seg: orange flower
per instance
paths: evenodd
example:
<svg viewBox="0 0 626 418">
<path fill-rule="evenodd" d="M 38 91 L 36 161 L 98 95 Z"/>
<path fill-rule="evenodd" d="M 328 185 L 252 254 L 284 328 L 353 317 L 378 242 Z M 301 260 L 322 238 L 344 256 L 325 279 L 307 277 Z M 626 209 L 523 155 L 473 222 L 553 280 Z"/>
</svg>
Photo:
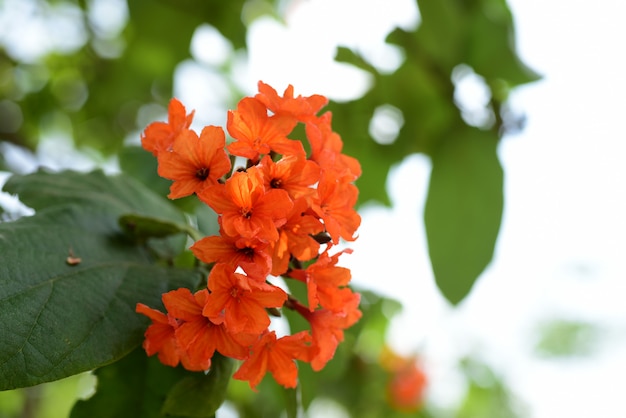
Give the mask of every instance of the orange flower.
<svg viewBox="0 0 626 418">
<path fill-rule="evenodd" d="M 393 408 L 406 413 L 416 412 L 422 407 L 424 400 L 424 396 L 427 384 L 427 377 L 419 365 L 415 357 L 403 357 L 397 354 L 386 346 L 381 354 L 381 364 L 391 375 L 387 385 L 387 397 L 388 401 Z"/>
<path fill-rule="evenodd" d="M 268 243 L 255 238 L 232 237 L 227 235 L 222 234 L 221 236 L 211 236 L 202 238 L 193 244 L 190 249 L 197 258 L 206 263 L 224 263 L 230 266 L 233 272 L 239 266 L 250 276 L 263 280 L 270 272 L 272 264 L 272 260 Z"/>
<path fill-rule="evenodd" d="M 331 237 L 333 244 L 337 244 L 340 237 L 350 242 L 355 240 L 354 234 L 360 225 L 361 220 L 360 216 L 354 208 L 358 197 L 358 189 L 353 184 L 340 181 L 330 174 L 326 172 L 322 177 L 318 185 L 318 196 L 312 203 L 311 208 L 324 222 L 326 230 Z"/>
<path fill-rule="evenodd" d="M 294 89 L 292 85 L 288 85 L 283 94 L 283 97 L 279 97 L 275 89 L 259 80 L 258 85 L 259 93 L 254 97 L 261 102 L 275 114 L 286 114 L 294 117 L 301 122 L 305 122 L 314 117 L 317 112 L 328 103 L 328 99 L 320 95 L 313 95 L 309 97 L 303 97 L 299 94 L 295 99 L 293 93 Z"/>
<path fill-rule="evenodd" d="M 289 306 L 296 310 L 310 323 L 312 334 L 312 351 L 314 354 L 311 359 L 311 367 L 316 371 L 322 370 L 327 363 L 333 358 L 337 347 L 344 339 L 344 330 L 348 328 L 357 322 L 363 314 L 357 309 L 361 299 L 359 294 L 353 294 L 353 298 L 345 303 L 343 312 L 333 312 L 327 309 L 320 309 L 312 312 L 307 308 L 298 302 L 290 299 Z"/>
<path fill-rule="evenodd" d="M 281 307 L 287 298 L 287 294 L 282 289 L 260 280 L 252 279 L 244 275 L 232 272 L 226 265 L 219 263 L 213 267 L 208 279 L 208 287 L 211 292 L 203 309 L 202 313 L 215 323 L 220 323 L 222 311 L 224 313 L 223 320 L 228 331 L 234 334 L 241 333 L 260 334 L 270 325 L 270 319 L 265 309 L 272 307 Z"/>
<path fill-rule="evenodd" d="M 258 162 L 261 154 L 267 154 L 271 151 L 287 155 L 301 155 L 305 153 L 301 141 L 291 140 L 286 137 L 293 129 L 297 123 L 296 119 L 290 116 L 278 115 L 268 116 L 266 107 L 259 101 L 253 98 L 244 98 L 239 103 L 236 111 L 229 111 L 227 123 L 228 132 L 236 141 L 227 146 L 231 154 L 247 158 L 254 163 Z"/>
<path fill-rule="evenodd" d="M 311 152 L 310 159 L 317 162 L 324 171 L 333 173 L 335 177 L 345 182 L 355 181 L 362 173 L 359 162 L 354 158 L 341 153 L 343 147 L 343 143 L 338 133 L 332 131 L 331 122 L 332 116 L 331 112 L 327 112 L 317 119 L 311 119 L 306 125 L 306 132 L 307 138 L 311 146 Z"/>
<path fill-rule="evenodd" d="M 229 158 L 224 150 L 225 144 L 225 137 L 222 128 L 214 126 L 207 126 L 202 131 L 200 137 L 193 131 L 189 130 L 182 131 L 174 142 L 172 152 L 161 152 L 158 156 L 159 165 L 158 172 L 160 176 L 174 181 L 170 189 L 169 199 L 174 199 L 198 193 L 206 187 L 218 184 L 218 179 L 230 171 L 231 165 Z"/>
<path fill-rule="evenodd" d="M 349 288 L 345 288 L 351 280 L 351 274 L 349 269 L 342 267 L 336 266 L 339 256 L 343 253 L 351 253 L 351 249 L 346 249 L 332 256 L 328 256 L 328 247 L 314 263 L 310 264 L 305 270 L 293 270 L 288 273 L 289 277 L 296 279 L 307 284 L 308 302 L 310 311 L 315 310 L 318 304 L 327 309 L 337 312 L 342 311 L 345 303 L 354 297 L 352 292 Z"/>
<path fill-rule="evenodd" d="M 298 371 L 294 360 L 310 361 L 310 346 L 311 336 L 305 331 L 289 336 L 285 336 L 278 339 L 274 331 L 266 331 L 252 347 L 250 357 L 246 359 L 234 375 L 235 379 L 248 381 L 251 388 L 255 388 L 261 381 L 268 370 L 278 383 L 288 388 L 295 388 L 297 384 L 297 377 Z"/>
<path fill-rule="evenodd" d="M 180 347 L 186 352 L 191 364 L 200 365 L 207 362 L 213 355 L 216 350 L 226 356 L 239 359 L 245 358 L 248 353 L 248 349 L 241 339 L 237 340 L 226 330 L 223 324 L 215 324 L 201 313 L 206 304 L 209 293 L 206 288 L 193 294 L 185 287 L 163 294 L 163 302 L 167 309 L 169 314 L 179 320 L 181 324 L 175 331 L 175 337 Z"/>
<path fill-rule="evenodd" d="M 310 187 L 319 181 L 320 173 L 319 167 L 315 162 L 305 159 L 304 156 L 286 156 L 275 162 L 267 154 L 261 161 L 258 166 L 262 172 L 266 189 L 282 189 L 288 192 L 292 199 L 296 199 L 303 196 L 309 196 L 315 193 L 315 189 Z"/>
<path fill-rule="evenodd" d="M 142 146 L 145 150 L 152 152 L 156 156 L 162 151 L 167 151 L 171 150 L 172 145 L 177 136 L 184 130 L 188 129 L 193 119 L 194 111 L 187 115 L 184 106 L 176 98 L 172 98 L 168 107 L 168 122 L 152 122 L 144 131 L 141 138 Z"/>
<path fill-rule="evenodd" d="M 141 303 L 137 303 L 136 308 L 136 312 L 144 315 L 151 319 L 152 323 L 147 329 L 144 335 L 145 339 L 143 343 L 143 347 L 149 357 L 158 354 L 159 361 L 164 364 L 175 368 L 181 360 L 188 370 L 194 370 L 194 365 L 190 364 L 185 352 L 179 347 L 175 337 L 175 330 L 178 325 L 174 318 L 171 318 L 159 311 L 151 308 Z M 209 367 L 209 363 L 198 365 L 197 371 L 205 370 Z"/>
<path fill-rule="evenodd" d="M 319 233 L 323 231 L 324 227 L 318 219 L 313 216 L 306 214 L 308 207 L 307 202 L 305 198 L 301 198 L 294 201 L 294 205 L 289 215 L 285 224 L 279 228 L 279 238 L 274 247 L 272 266 L 272 275 L 281 275 L 287 271 L 289 261 L 292 255 L 297 259 L 301 261 L 306 261 L 311 259 L 318 255 L 320 244 L 311 236 Z"/>
<path fill-rule="evenodd" d="M 263 180 L 259 171 L 252 167 L 246 172 L 236 172 L 228 179 L 223 187 L 215 187 L 207 188 L 198 194 L 199 198 L 206 203 L 217 213 L 221 215 L 220 220 L 224 233 L 231 236 L 241 235 L 246 238 L 257 238 L 263 240 L 275 241 L 278 237 L 277 227 L 282 226 L 293 205 L 287 193 L 283 190 L 272 189 L 266 192 L 263 184 Z"/>
</svg>

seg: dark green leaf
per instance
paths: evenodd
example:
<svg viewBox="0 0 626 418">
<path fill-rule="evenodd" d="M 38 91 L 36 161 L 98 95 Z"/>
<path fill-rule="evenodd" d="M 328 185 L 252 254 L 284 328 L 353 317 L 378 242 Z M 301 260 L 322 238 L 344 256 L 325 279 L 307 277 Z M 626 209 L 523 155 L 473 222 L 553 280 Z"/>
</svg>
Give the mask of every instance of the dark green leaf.
<svg viewBox="0 0 626 418">
<path fill-rule="evenodd" d="M 141 302 L 153 306 L 161 306 L 160 296 L 172 288 L 195 286 L 200 277 L 194 271 L 154 266 L 151 254 L 143 247 L 134 245 L 126 239 L 116 220 L 120 215 L 131 211 L 148 214 L 159 214 L 167 218 L 184 219 L 169 203 L 137 184 L 122 177 L 109 178 L 100 173 L 80 174 L 71 172 L 52 174 L 40 172 L 27 176 L 12 176 L 4 189 L 18 194 L 24 202 L 37 210 L 35 215 L 0 225 L 0 321 L 3 327 L 3 337 L 0 341 L 0 390 L 32 385 L 58 379 L 107 364 L 123 356 L 141 341 L 148 320 L 134 312 L 136 303 Z"/>
<path fill-rule="evenodd" d="M 180 381 L 169 391 L 162 410 L 164 414 L 188 417 L 207 418 L 213 417 L 215 413 L 225 400 L 227 388 L 232 374 L 234 363 L 232 359 L 220 355 L 216 353 L 212 359 L 211 367 L 207 375 L 196 373 L 185 378 Z"/>
<path fill-rule="evenodd" d="M 128 235 L 140 241 L 143 241 L 148 238 L 161 238 L 180 233 L 185 233 L 189 230 L 187 226 L 152 217 L 148 217 L 134 214 L 130 214 L 126 215 L 122 215 L 119 219 L 119 225 Z"/>
<path fill-rule="evenodd" d="M 459 303 L 469 292 L 474 282 L 491 260 L 500 225 L 503 206 L 503 172 L 496 153 L 498 141 L 495 133 L 468 128 L 462 132 L 450 137 L 433 156 L 433 165 L 424 215 L 430 257 L 436 281 L 444 296 L 453 304 Z"/>
<path fill-rule="evenodd" d="M 28 175 L 10 177 L 4 187 L 6 192 L 18 195 L 20 200 L 26 205 L 36 210 L 59 205 L 63 206 L 74 203 L 81 205 L 95 205 L 98 213 L 107 214 L 108 219 L 117 227 L 118 217 L 124 214 L 135 213 L 181 223 L 185 221 L 185 216 L 164 197 L 156 194 L 135 180 L 130 177 L 121 175 L 115 176 L 107 176 L 101 171 L 86 173 L 67 171 L 56 173 L 40 171 Z"/>
<path fill-rule="evenodd" d="M 89 399 L 77 402 L 71 412 L 70 418 L 117 418 L 122 417 L 145 418 L 158 418 L 163 417 L 160 410 L 168 392 L 175 383 L 190 373 L 181 368 L 172 368 L 161 364 L 156 357 L 147 358 L 144 349 L 138 348 L 122 359 L 110 365 L 105 366 L 95 371 L 98 380 L 96 393 Z"/>
</svg>

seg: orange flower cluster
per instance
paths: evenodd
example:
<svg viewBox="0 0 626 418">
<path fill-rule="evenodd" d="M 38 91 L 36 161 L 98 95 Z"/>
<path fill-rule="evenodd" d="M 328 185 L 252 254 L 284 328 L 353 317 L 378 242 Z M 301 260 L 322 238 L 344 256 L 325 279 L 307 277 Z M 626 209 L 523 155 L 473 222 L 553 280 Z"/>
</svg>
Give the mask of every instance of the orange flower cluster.
<svg viewBox="0 0 626 418">
<path fill-rule="evenodd" d="M 142 146 L 157 157 L 159 175 L 173 181 L 168 197 L 174 199 L 194 194 L 218 214 L 220 235 L 201 238 L 190 249 L 199 260 L 212 266 L 206 286 L 194 293 L 184 288 L 165 293 L 162 298 L 166 314 L 140 303 L 135 310 L 153 320 L 146 332 L 143 346 L 149 356 L 157 354 L 162 363 L 171 366 L 182 364 L 187 370 L 200 371 L 209 369 L 214 352 L 243 361 L 233 377 L 247 382 L 255 389 L 268 370 L 285 387 L 297 386 L 297 360 L 309 362 L 314 370 L 321 370 L 332 357 L 346 330 L 360 318 L 359 304 L 360 296 L 348 287 L 351 277 L 350 270 L 337 265 L 340 255 L 351 250 L 330 253 L 340 240 L 353 241 L 361 219 L 354 208 L 358 191 L 353 182 L 362 174 L 358 161 L 342 153 L 341 137 L 331 129 L 331 113 L 317 114 L 328 102 L 324 96 L 294 97 L 292 85 L 280 97 L 270 85 L 259 82 L 259 94 L 240 100 L 236 110 L 228 111 L 227 130 L 233 141 L 227 145 L 222 127 L 207 126 L 198 134 L 189 128 L 193 117 L 176 98 L 170 102 L 168 122 L 153 122 L 142 134 Z M 302 315 L 310 324 L 310 329 L 280 337 L 270 330 L 271 318 L 269 312 L 276 314 L 278 308 L 290 309 Z M 308 301 L 301 302 L 270 281 L 277 276 L 305 283 Z M 304 125 L 309 153 L 302 142 L 288 137 L 299 123 Z M 232 169 L 232 156 L 247 158 L 246 168 Z"/>
</svg>

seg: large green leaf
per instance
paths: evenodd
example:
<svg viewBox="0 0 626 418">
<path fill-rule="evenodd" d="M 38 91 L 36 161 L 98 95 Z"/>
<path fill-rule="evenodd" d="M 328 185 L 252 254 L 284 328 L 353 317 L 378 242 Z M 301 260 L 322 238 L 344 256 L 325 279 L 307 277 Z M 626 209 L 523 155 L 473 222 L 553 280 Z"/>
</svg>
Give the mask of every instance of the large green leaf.
<svg viewBox="0 0 626 418">
<path fill-rule="evenodd" d="M 0 343 L 0 390 L 32 385 L 61 378 L 98 367 L 116 360 L 127 353 L 140 342 L 148 320 L 134 312 L 137 301 L 159 307 L 161 294 L 173 288 L 194 286 L 200 278 L 194 271 L 156 266 L 151 252 L 128 238 L 118 224 L 118 217 L 128 213 L 140 213 L 180 221 L 182 217 L 168 202 L 124 177 L 107 177 L 98 172 L 84 174 L 69 172 L 55 174 L 40 172 L 27 176 L 14 176 L 5 184 L 5 190 L 17 194 L 27 204 L 36 209 L 36 215 L 0 225 L 0 321 L 3 331 Z"/>
<path fill-rule="evenodd" d="M 199 418 L 207 418 L 214 417 L 217 410 L 225 400 L 227 387 L 230 381 L 233 370 L 234 362 L 232 359 L 222 356 L 216 353 L 212 359 L 211 367 L 208 374 L 194 373 L 177 382 L 169 392 L 163 405 L 162 412 L 169 416 L 174 415 L 179 416 Z"/>
<path fill-rule="evenodd" d="M 475 281 L 491 260 L 500 225 L 503 206 L 503 172 L 496 153 L 498 141 L 497 135 L 490 131 L 468 128 L 445 141 L 434 155 L 432 161 L 433 165 L 424 215 L 430 257 L 437 284 L 445 297 L 453 304 L 460 302 L 470 291 Z"/>
<path fill-rule="evenodd" d="M 159 418 L 164 416 L 161 412 L 162 405 L 170 389 L 179 381 L 190 373 L 181 368 L 172 368 L 161 364 L 156 357 L 148 358 L 143 350 L 139 348 L 119 361 L 101 368 L 95 371 L 98 380 L 96 393 L 90 399 L 78 401 L 72 410 L 70 418 L 117 418 L 122 417 L 145 418 Z"/>
</svg>

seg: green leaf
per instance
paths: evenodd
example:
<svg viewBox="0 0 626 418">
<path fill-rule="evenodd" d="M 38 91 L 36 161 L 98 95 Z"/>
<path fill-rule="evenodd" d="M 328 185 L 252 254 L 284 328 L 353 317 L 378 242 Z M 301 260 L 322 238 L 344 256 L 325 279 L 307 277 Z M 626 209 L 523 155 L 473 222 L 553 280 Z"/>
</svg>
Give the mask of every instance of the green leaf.
<svg viewBox="0 0 626 418">
<path fill-rule="evenodd" d="M 0 391 L 55 380 L 95 368 L 119 359 L 139 344 L 148 321 L 134 312 L 138 302 L 161 307 L 161 295 L 174 288 L 194 286 L 201 277 L 194 271 L 156 266 L 150 252 L 127 239 L 116 222 L 120 215 L 131 211 L 185 219 L 169 203 L 137 184 L 122 177 L 109 178 L 100 173 L 81 174 L 70 172 L 53 174 L 40 172 L 27 176 L 14 176 L 5 185 L 6 190 L 15 193 L 27 204 L 36 209 L 36 215 L 0 225 L 0 322 L 3 326 L 3 337 L 0 341 Z"/>
<path fill-rule="evenodd" d="M 467 357 L 460 362 L 460 367 L 467 377 L 468 388 L 465 397 L 461 402 L 457 411 L 455 411 L 454 416 L 460 418 L 472 418 L 476 417 L 487 418 L 518 418 L 528 416 L 525 410 L 525 405 L 511 393 L 504 383 L 501 377 L 497 374 L 487 365 Z"/>
<path fill-rule="evenodd" d="M 524 64 L 517 55 L 515 49 L 513 19 L 505 0 L 483 0 L 480 5 L 474 8 L 471 18 L 467 22 L 467 46 L 463 61 L 470 66 L 487 80 L 493 91 L 498 83 L 503 83 L 506 88 L 504 93 L 508 93 L 508 89 L 523 84 L 538 80 L 540 78 L 538 74 Z M 500 94 L 496 89 L 494 93 L 497 100 L 502 101 L 506 100 L 506 94 Z"/>
<path fill-rule="evenodd" d="M 464 32 L 467 16 L 464 2 L 457 0 L 418 0 L 418 6 L 422 20 L 416 32 L 416 38 L 419 43 L 418 47 L 425 50 L 434 64 L 449 74 L 453 67 L 459 63 L 464 44 Z"/>
<path fill-rule="evenodd" d="M 205 418 L 213 417 L 215 413 L 225 400 L 227 388 L 233 371 L 234 362 L 232 359 L 219 355 L 217 352 L 212 359 L 211 363 L 211 367 L 207 375 L 196 373 L 186 377 L 177 383 L 169 392 L 163 405 L 162 412 L 167 415 L 172 415 L 188 417 Z"/>
<path fill-rule="evenodd" d="M 287 418 L 298 418 L 298 388 L 284 388 L 285 402 L 285 407 Z"/>
<path fill-rule="evenodd" d="M 128 176 L 133 178 L 160 196 L 167 196 L 170 191 L 171 181 L 158 175 L 158 165 L 156 157 L 149 152 L 138 146 L 128 146 L 121 149 L 118 154 L 118 158 L 121 170 Z M 199 201 L 195 195 L 177 199 L 171 201 L 172 204 L 186 212 L 192 213 L 197 206 L 201 206 Z"/>
<path fill-rule="evenodd" d="M 445 141 L 434 155 L 432 161 L 433 165 L 424 215 L 430 257 L 437 284 L 445 297 L 453 304 L 459 303 L 470 291 L 474 282 L 491 260 L 500 225 L 503 207 L 503 172 L 496 153 L 497 137 L 493 132 L 468 128 Z"/>
<path fill-rule="evenodd" d="M 152 217 L 148 217 L 134 214 L 121 215 L 118 221 L 121 228 L 130 236 L 141 242 L 146 240 L 148 238 L 163 238 L 172 235 L 182 233 L 187 233 L 189 230 L 188 226 Z"/>
<path fill-rule="evenodd" d="M 161 196 L 165 196 L 169 193 L 170 181 L 158 175 L 158 163 L 156 158 L 153 154 L 138 146 L 126 146 L 119 151 L 118 156 L 119 164 L 122 171 L 129 176 L 135 179 L 156 193 Z"/>
<path fill-rule="evenodd" d="M 95 371 L 98 380 L 96 393 L 90 399 L 78 401 L 71 412 L 70 418 L 114 418 L 123 417 L 146 418 L 158 418 L 163 416 L 160 411 L 167 394 L 171 387 L 190 373 L 182 368 L 174 368 L 163 365 L 156 357 L 147 357 L 143 349 L 138 348 L 122 359 L 110 365 L 105 366 Z"/>
<path fill-rule="evenodd" d="M 538 340 L 535 347 L 536 352 L 541 356 L 550 358 L 561 357 L 565 357 L 586 356 L 592 354 L 597 347 L 601 333 L 599 328 L 595 325 L 587 322 L 567 320 L 552 320 L 540 325 L 538 334 Z"/>
<path fill-rule="evenodd" d="M 81 205 L 87 204 L 96 206 L 97 214 L 108 214 L 107 218 L 115 225 L 120 215 L 134 213 L 185 223 L 185 216 L 164 197 L 156 194 L 132 178 L 124 175 L 108 176 L 99 170 L 88 173 L 69 171 L 54 173 L 41 170 L 32 174 L 21 176 L 15 175 L 9 178 L 3 189 L 8 193 L 17 194 L 22 202 L 35 210 L 74 203 Z"/>
</svg>

